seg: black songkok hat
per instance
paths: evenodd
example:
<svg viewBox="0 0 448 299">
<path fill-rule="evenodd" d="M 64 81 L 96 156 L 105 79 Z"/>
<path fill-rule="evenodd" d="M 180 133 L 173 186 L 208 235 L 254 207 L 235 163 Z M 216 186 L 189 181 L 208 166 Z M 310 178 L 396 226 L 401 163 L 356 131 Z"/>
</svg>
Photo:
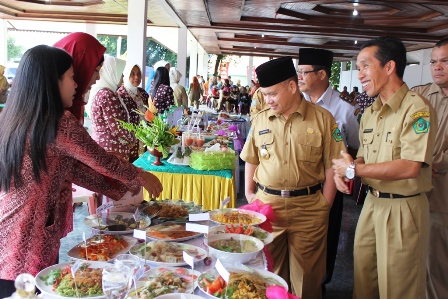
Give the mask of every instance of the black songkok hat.
<svg viewBox="0 0 448 299">
<path fill-rule="evenodd" d="M 331 68 L 331 67 L 333 60 L 333 56 L 334 56 L 333 52 L 327 50 L 314 48 L 300 48 L 299 51 L 299 61 L 298 65 L 308 65 L 323 66 Z"/>
<path fill-rule="evenodd" d="M 255 70 L 259 81 L 260 87 L 269 87 L 277 84 L 297 75 L 292 58 L 290 56 L 271 60 L 258 66 Z"/>
</svg>

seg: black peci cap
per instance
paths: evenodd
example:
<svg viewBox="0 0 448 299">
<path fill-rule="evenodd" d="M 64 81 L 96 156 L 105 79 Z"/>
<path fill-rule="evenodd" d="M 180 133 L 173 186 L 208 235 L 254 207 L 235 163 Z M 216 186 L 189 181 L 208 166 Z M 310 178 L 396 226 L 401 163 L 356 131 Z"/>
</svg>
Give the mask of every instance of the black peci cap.
<svg viewBox="0 0 448 299">
<path fill-rule="evenodd" d="M 255 70 L 259 81 L 260 87 L 269 87 L 275 85 L 288 79 L 296 75 L 297 74 L 294 65 L 292 58 L 290 56 L 271 60 L 258 66 Z"/>
<path fill-rule="evenodd" d="M 320 66 L 331 67 L 333 60 L 333 56 L 334 56 L 333 52 L 327 50 L 314 48 L 300 48 L 299 51 L 299 61 L 298 65 L 313 65 Z"/>
</svg>

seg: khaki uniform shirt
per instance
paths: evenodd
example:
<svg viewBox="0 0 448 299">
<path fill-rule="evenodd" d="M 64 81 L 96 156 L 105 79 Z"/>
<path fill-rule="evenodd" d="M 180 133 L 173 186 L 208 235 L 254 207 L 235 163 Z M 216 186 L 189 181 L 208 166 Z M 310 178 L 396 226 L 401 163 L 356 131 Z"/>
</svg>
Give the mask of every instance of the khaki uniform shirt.
<svg viewBox="0 0 448 299">
<path fill-rule="evenodd" d="M 415 87 L 411 89 L 426 98 L 431 103 L 437 114 L 439 130 L 437 132 L 433 156 L 433 164 L 437 169 L 439 173 L 437 177 L 433 177 L 432 180 L 434 187 L 428 194 L 430 210 L 444 213 L 448 213 L 448 151 L 448 96 L 444 96 L 440 87 L 436 83 L 429 84 Z"/>
<path fill-rule="evenodd" d="M 275 189 L 290 190 L 300 189 L 324 182 L 325 178 L 325 170 L 331 167 L 333 158 L 340 158 L 340 151 L 345 149 L 337 124 L 330 112 L 314 104 L 308 102 L 302 97 L 298 110 L 285 119 L 282 115 L 274 113 L 270 108 L 260 111 L 252 121 L 252 126 L 248 138 L 240 155 L 243 160 L 251 164 L 258 165 L 255 171 L 254 180 L 264 186 Z M 269 154 L 269 158 L 265 159 L 260 153 L 264 144 Z"/>
<path fill-rule="evenodd" d="M 253 94 L 251 103 L 250 110 L 251 119 L 259 112 L 264 109 L 269 108 L 269 107 L 264 100 L 264 98 L 261 92 L 260 88 L 258 88 Z"/>
<path fill-rule="evenodd" d="M 379 180 L 367 178 L 362 178 L 362 182 L 382 192 L 406 195 L 411 195 L 429 191 L 432 187 L 431 178 L 431 170 L 432 156 L 437 128 L 437 120 L 436 113 L 428 101 L 416 93 L 408 90 L 407 84 L 403 84 L 397 92 L 383 106 L 380 95 L 371 106 L 366 109 L 361 119 L 360 134 L 361 145 L 358 151 L 357 157 L 363 157 L 366 164 L 385 162 L 400 159 L 422 162 L 422 167 L 417 177 L 403 180 Z"/>
</svg>

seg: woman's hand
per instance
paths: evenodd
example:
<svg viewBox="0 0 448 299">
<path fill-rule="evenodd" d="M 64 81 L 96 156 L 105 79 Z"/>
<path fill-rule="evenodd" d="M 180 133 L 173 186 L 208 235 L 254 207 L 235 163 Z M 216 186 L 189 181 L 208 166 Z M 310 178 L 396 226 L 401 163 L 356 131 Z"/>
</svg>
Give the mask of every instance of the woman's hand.
<svg viewBox="0 0 448 299">
<path fill-rule="evenodd" d="M 156 176 L 149 172 L 145 171 L 144 171 L 140 173 L 140 177 L 145 181 L 145 183 L 143 187 L 148 191 L 150 199 L 151 198 L 158 198 L 163 189 L 163 187 L 160 181 Z"/>
</svg>

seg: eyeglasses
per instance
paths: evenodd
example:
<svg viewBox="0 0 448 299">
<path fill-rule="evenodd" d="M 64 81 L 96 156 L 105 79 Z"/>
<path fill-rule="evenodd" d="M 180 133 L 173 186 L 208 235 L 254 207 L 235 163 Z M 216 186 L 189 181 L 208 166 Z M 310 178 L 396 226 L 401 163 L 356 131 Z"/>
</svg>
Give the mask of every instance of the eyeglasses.
<svg viewBox="0 0 448 299">
<path fill-rule="evenodd" d="M 322 69 L 315 69 L 317 70 L 305 71 L 299 71 L 298 70 L 297 75 L 301 75 L 299 76 L 305 77 L 308 73 L 317 72 L 321 70 Z"/>
</svg>

